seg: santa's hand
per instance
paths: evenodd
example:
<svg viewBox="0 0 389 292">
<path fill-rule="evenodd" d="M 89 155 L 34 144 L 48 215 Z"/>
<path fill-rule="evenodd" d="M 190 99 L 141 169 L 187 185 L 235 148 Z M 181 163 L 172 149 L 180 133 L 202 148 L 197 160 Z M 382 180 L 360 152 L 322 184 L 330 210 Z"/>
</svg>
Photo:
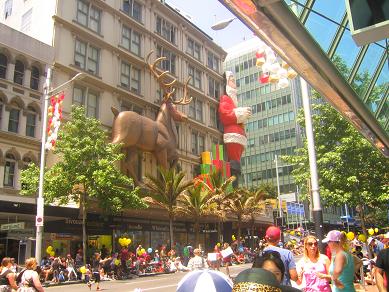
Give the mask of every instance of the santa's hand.
<svg viewBox="0 0 389 292">
<path fill-rule="evenodd" d="M 247 119 L 251 116 L 251 108 L 249 107 L 239 107 L 234 109 L 234 112 L 237 119 L 237 122 L 238 124 L 245 123 Z"/>
</svg>

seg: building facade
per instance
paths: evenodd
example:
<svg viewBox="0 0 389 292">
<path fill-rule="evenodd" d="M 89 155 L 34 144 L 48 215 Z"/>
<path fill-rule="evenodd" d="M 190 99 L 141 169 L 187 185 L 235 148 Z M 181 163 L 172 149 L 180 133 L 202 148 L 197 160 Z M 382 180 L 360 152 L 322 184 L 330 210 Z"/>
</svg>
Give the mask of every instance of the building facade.
<svg viewBox="0 0 389 292">
<path fill-rule="evenodd" d="M 4 255 L 6 249 L 14 251 L 19 249 L 19 241 L 34 236 L 34 217 L 22 214 L 17 211 L 20 206 L 26 204 L 35 205 L 35 198 L 23 197 L 18 195 L 20 188 L 20 171 L 26 167 L 31 162 L 38 163 L 40 155 L 40 141 L 42 125 L 42 94 L 47 64 L 53 63 L 54 51 L 52 47 L 28 36 L 5 25 L 0 24 L 1 37 L 0 42 L 0 174 L 0 202 L 1 206 L 0 219 L 1 226 L 0 235 L 0 255 Z M 26 256 L 31 255 L 31 241 L 27 240 L 23 246 L 26 250 Z M 11 203 L 17 214 L 7 212 L 3 207 Z M 23 221 L 23 228 L 13 229 L 11 224 L 19 221 Z"/>
<path fill-rule="evenodd" d="M 167 57 L 161 64 L 161 69 L 169 71 L 169 77 L 177 79 L 176 99 L 182 98 L 185 81 L 189 76 L 188 95 L 194 98 L 189 105 L 177 107 L 189 117 L 187 123 L 177 124 L 179 160 L 180 167 L 189 179 L 197 175 L 200 153 L 211 148 L 212 143 L 222 143 L 222 134 L 218 128 L 217 115 L 218 101 L 221 94 L 222 74 L 222 63 L 227 53 L 212 41 L 212 39 L 169 5 L 156 0 L 97 0 L 93 1 L 79 0 L 46 0 L 43 9 L 41 0 L 0 0 L 0 7 L 3 14 L 0 19 L 4 23 L 54 47 L 52 87 L 54 88 L 67 81 L 81 71 L 87 76 L 64 89 L 65 98 L 63 104 L 64 117 L 68 119 L 72 104 L 83 105 L 88 116 L 98 118 L 109 132 L 114 118 L 111 106 L 121 111 L 130 110 L 152 119 L 156 118 L 161 102 L 162 92 L 159 85 L 149 70 L 145 59 L 149 52 L 153 51 L 151 61 L 161 56 Z M 166 216 L 158 210 L 126 210 L 120 217 L 104 218 L 95 209 L 95 214 L 88 214 L 90 243 L 98 247 L 104 244 L 112 249 L 116 238 L 125 232 L 135 243 L 139 242 L 155 247 L 168 241 L 168 225 Z M 80 242 L 81 227 L 77 212 L 70 208 L 58 210 L 48 206 L 45 214 L 57 214 L 45 226 L 45 246 L 51 245 L 60 251 L 74 252 Z M 141 178 L 148 174 L 156 175 L 156 161 L 150 153 L 142 153 L 137 176 Z M 189 222 L 176 222 L 177 241 L 183 244 L 194 241 L 193 229 Z M 216 228 L 211 225 L 203 225 L 201 240 L 205 247 L 216 240 Z M 57 159 L 49 153 L 46 165 L 52 165 Z M 129 174 L 125 159 L 121 166 L 123 172 Z M 39 138 L 36 142 L 35 160 L 38 156 Z M 29 215 L 32 219 L 35 211 L 34 206 Z M 57 226 L 62 226 L 64 230 L 60 234 Z M 15 186 L 15 194 L 21 186 Z"/>
<path fill-rule="evenodd" d="M 256 38 L 252 38 L 229 49 L 224 65 L 225 70 L 234 72 L 238 87 L 238 100 L 239 106 L 250 106 L 252 111 L 252 116 L 246 124 L 247 145 L 241 159 L 242 173 L 241 187 L 254 188 L 263 183 L 270 183 L 277 187 L 278 183 L 281 195 L 294 193 L 298 195 L 298 189 L 291 174 L 293 166 L 283 162 L 280 157 L 284 155 L 293 155 L 295 149 L 302 147 L 302 140 L 306 131 L 300 127 L 296 120 L 298 111 L 302 109 L 302 104 L 300 84 L 298 78 L 289 81 L 289 86 L 285 88 L 280 88 L 274 83 L 260 84 L 259 79 L 261 69 L 256 66 L 256 52 L 259 48 L 261 42 Z M 331 225 L 341 224 L 342 209 L 335 207 L 326 207 L 324 202 L 323 212 L 324 222 Z M 313 221 L 307 205 L 305 211 L 305 222 Z M 297 224 L 299 219 L 297 215 L 289 216 L 287 221 Z M 277 183 L 277 170 L 279 179 Z"/>
</svg>

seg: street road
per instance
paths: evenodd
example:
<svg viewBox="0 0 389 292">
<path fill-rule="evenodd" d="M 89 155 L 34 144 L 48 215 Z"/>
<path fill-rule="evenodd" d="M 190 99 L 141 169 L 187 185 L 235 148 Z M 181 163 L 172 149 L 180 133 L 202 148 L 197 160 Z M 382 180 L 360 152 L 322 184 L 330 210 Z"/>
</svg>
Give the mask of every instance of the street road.
<svg viewBox="0 0 389 292">
<path fill-rule="evenodd" d="M 100 287 L 103 291 L 128 292 L 133 292 L 137 288 L 141 288 L 143 292 L 149 291 L 164 292 L 175 292 L 178 283 L 188 272 L 178 272 L 174 274 L 165 274 L 153 276 L 141 277 L 123 281 L 104 281 L 100 283 Z M 89 290 L 86 284 L 71 284 L 73 285 L 59 286 L 55 287 L 45 288 L 45 291 L 53 292 L 60 291 L 85 292 L 89 291 Z M 230 272 L 232 277 L 234 277 L 240 272 L 246 269 L 251 267 L 252 264 L 246 264 L 242 265 L 238 265 L 230 267 Z M 92 286 L 92 291 L 95 291 L 96 287 L 94 283 Z M 225 272 L 224 267 L 220 271 Z"/>
</svg>

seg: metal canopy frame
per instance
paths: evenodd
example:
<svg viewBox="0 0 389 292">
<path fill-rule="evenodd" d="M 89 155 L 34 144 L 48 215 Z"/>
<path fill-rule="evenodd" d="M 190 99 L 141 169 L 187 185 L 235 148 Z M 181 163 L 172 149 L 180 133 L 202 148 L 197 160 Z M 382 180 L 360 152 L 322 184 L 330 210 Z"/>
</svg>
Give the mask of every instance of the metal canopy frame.
<svg viewBox="0 0 389 292">
<path fill-rule="evenodd" d="M 346 118 L 353 124 L 355 128 L 371 142 L 384 156 L 389 157 L 389 139 L 388 135 L 349 84 L 341 75 L 335 66 L 283 0 L 218 0 L 235 15 L 262 40 L 274 50 L 280 57 L 297 71 L 302 77 Z"/>
</svg>

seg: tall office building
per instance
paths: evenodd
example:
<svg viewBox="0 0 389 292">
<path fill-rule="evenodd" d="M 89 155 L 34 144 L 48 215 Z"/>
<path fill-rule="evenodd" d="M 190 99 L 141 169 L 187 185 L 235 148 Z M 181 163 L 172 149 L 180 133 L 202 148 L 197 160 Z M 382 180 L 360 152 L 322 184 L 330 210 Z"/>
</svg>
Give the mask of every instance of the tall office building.
<svg viewBox="0 0 389 292">
<path fill-rule="evenodd" d="M 279 177 L 280 193 L 296 192 L 296 186 L 291 175 L 292 166 L 286 164 L 281 161 L 280 156 L 293 154 L 295 149 L 301 146 L 301 130 L 296 121 L 297 110 L 301 107 L 301 94 L 297 87 L 298 83 L 294 82 L 294 86 L 289 86 L 285 88 L 279 88 L 275 83 L 260 84 L 259 79 L 261 69 L 255 65 L 256 61 L 255 53 L 259 49 L 260 43 L 259 39 L 254 38 L 237 45 L 227 50 L 228 54 L 224 64 L 225 70 L 234 72 L 238 87 L 238 102 L 240 106 L 249 106 L 252 110 L 252 116 L 246 124 L 247 146 L 241 160 L 242 170 L 242 177 L 240 184 L 249 188 L 257 186 L 265 182 L 270 182 L 277 187 L 276 164 L 275 160 L 278 155 L 277 164 Z"/>
<path fill-rule="evenodd" d="M 238 87 L 238 100 L 239 106 L 250 106 L 252 111 L 252 116 L 246 124 L 247 146 L 241 158 L 242 174 L 240 185 L 249 188 L 254 188 L 263 183 L 271 183 L 275 186 L 279 185 L 281 197 L 288 194 L 288 200 L 298 201 L 298 193 L 299 187 L 295 183 L 291 173 L 293 166 L 283 162 L 279 156 L 286 155 L 293 155 L 295 149 L 302 146 L 302 140 L 305 134 L 305 130 L 299 126 L 296 120 L 297 113 L 302 107 L 301 91 L 299 77 L 289 81 L 289 87 L 281 88 L 275 83 L 260 84 L 259 79 L 261 69 L 256 66 L 256 53 L 261 43 L 258 38 L 253 38 L 229 49 L 224 65 L 225 70 L 234 72 Z M 341 208 L 328 206 L 323 201 L 323 215 L 325 224 L 341 224 L 340 217 L 342 213 Z M 305 216 L 306 221 L 312 220 L 308 204 L 305 209 Z M 293 216 L 289 216 L 290 221 L 297 222 L 298 216 L 293 212 Z M 277 183 L 277 170 L 279 180 Z"/>
</svg>

